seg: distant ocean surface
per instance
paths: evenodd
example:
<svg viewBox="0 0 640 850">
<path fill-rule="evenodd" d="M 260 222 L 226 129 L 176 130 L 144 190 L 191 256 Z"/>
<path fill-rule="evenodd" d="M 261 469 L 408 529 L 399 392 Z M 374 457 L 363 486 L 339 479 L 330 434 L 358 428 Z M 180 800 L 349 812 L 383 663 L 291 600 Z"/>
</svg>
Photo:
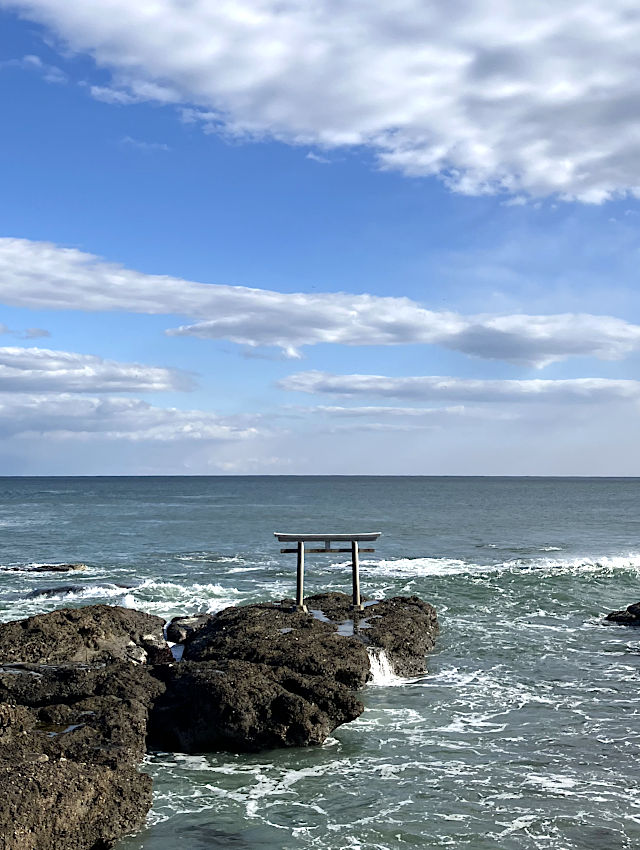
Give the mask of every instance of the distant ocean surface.
<svg viewBox="0 0 640 850">
<path fill-rule="evenodd" d="M 216 610 L 232 605 L 293 595 L 295 583 L 295 556 L 280 554 L 273 531 L 382 531 L 376 554 L 362 557 L 362 592 L 371 598 L 413 593 L 436 605 L 442 630 L 424 678 L 406 681 L 381 676 L 364 690 L 365 712 L 358 721 L 339 728 L 323 747 L 247 755 L 150 755 L 144 767 L 154 778 L 155 800 L 147 830 L 118 844 L 118 850 L 175 850 L 176 844 L 185 848 L 375 850 L 448 847 L 487 850 L 598 850 L 640 847 L 640 632 L 602 623 L 602 614 L 640 599 L 640 479 L 353 477 L 149 477 L 141 478 L 0 478 L 0 620 L 15 619 L 65 606 L 102 602 L 130 606 L 165 617 Z M 307 559 L 307 591 L 349 590 L 349 567 L 339 556 L 317 555 Z M 87 571 L 58 574 L 10 571 L 6 567 L 82 560 Z"/>
</svg>

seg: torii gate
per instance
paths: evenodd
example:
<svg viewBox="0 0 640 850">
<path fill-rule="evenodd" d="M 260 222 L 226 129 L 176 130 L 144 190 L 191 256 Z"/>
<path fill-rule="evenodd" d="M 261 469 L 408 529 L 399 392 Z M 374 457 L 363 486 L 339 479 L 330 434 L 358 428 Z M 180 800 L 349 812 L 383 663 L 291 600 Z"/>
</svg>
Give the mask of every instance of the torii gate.
<svg viewBox="0 0 640 850">
<path fill-rule="evenodd" d="M 353 599 L 352 610 L 363 610 L 360 597 L 359 570 L 359 552 L 375 552 L 374 548 L 367 548 L 359 549 L 359 542 L 373 542 L 380 536 L 381 532 L 353 534 L 345 533 L 293 534 L 273 532 L 278 541 L 286 543 L 296 543 L 296 548 L 281 548 L 280 553 L 297 553 L 297 586 L 295 611 L 307 612 L 307 608 L 304 602 L 304 569 L 305 543 L 312 542 L 323 542 L 325 547 L 307 549 L 307 553 L 351 553 L 352 565 Z M 338 543 L 350 543 L 350 548 L 332 548 L 331 541 Z"/>
</svg>

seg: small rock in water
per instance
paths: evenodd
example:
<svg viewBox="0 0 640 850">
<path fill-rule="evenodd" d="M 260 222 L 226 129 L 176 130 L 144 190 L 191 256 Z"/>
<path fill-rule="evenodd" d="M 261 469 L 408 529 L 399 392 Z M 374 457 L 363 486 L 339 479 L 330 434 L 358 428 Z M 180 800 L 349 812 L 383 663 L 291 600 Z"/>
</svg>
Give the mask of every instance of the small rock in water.
<svg viewBox="0 0 640 850">
<path fill-rule="evenodd" d="M 86 586 L 80 585 L 57 585 L 59 586 L 37 588 L 30 592 L 27 596 L 27 598 L 47 597 L 57 595 L 62 595 L 70 593 L 78 593 L 85 589 Z"/>
<path fill-rule="evenodd" d="M 605 620 L 607 621 L 629 626 L 640 626 L 640 602 L 629 605 L 625 610 L 615 611 L 606 615 Z"/>
<path fill-rule="evenodd" d="M 9 571 L 40 572 L 57 572 L 80 571 L 87 569 L 87 565 L 83 563 L 67 563 L 63 564 L 28 564 L 17 566 L 4 567 L 3 569 Z"/>
</svg>

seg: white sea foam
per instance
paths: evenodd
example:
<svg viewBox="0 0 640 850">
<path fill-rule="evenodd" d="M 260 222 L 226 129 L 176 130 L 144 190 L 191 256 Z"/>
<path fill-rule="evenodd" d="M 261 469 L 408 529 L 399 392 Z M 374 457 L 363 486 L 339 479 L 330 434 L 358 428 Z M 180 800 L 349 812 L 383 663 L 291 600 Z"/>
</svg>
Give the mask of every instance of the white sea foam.
<svg viewBox="0 0 640 850">
<path fill-rule="evenodd" d="M 383 649 L 368 647 L 367 650 L 369 655 L 371 679 L 368 684 L 379 687 L 386 687 L 403 685 L 412 680 L 398 676 L 394 671 L 391 663 L 386 653 Z"/>
</svg>

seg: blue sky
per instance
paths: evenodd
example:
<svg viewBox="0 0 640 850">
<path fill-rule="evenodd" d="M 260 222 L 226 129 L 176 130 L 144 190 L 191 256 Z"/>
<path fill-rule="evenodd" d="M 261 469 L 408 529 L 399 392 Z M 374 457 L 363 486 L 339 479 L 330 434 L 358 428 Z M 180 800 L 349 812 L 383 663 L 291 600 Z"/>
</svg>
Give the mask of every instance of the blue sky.
<svg viewBox="0 0 640 850">
<path fill-rule="evenodd" d="M 100 0 L 81 7 L 58 0 L 0 0 L 0 95 L 2 99 L 0 241 L 0 474 L 240 474 L 244 473 L 519 474 L 640 474 L 636 442 L 640 394 L 640 302 L 637 284 L 640 216 L 637 100 L 640 21 L 629 2 L 567 2 L 559 12 L 550 4 L 402 2 L 390 17 L 384 5 L 247 1 L 232 3 Z"/>
</svg>

